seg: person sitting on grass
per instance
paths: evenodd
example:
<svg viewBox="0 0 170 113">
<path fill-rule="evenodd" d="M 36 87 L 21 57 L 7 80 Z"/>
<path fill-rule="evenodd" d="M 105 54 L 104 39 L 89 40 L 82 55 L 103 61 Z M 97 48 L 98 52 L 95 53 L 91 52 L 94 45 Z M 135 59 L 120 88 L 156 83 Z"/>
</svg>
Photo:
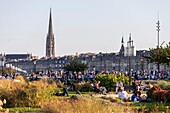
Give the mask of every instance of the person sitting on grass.
<svg viewBox="0 0 170 113">
<path fill-rule="evenodd" d="M 121 100 L 124 101 L 128 101 L 128 94 L 126 91 L 125 92 L 123 87 L 119 87 L 118 91 L 118 95 Z"/>
<path fill-rule="evenodd" d="M 135 91 L 133 91 L 133 93 L 131 97 L 131 100 L 134 102 L 139 102 L 139 97 L 138 99 L 137 95 Z"/>
<path fill-rule="evenodd" d="M 57 92 L 53 94 L 56 96 L 63 96 L 67 95 L 68 97 L 68 92 L 67 88 L 63 88 L 63 92 L 61 93 L 62 92 Z"/>
<path fill-rule="evenodd" d="M 107 91 L 105 87 L 100 87 L 100 92 L 103 94 L 107 94 Z"/>
<path fill-rule="evenodd" d="M 62 96 L 63 96 L 67 95 L 68 97 L 68 89 L 67 88 L 63 88 L 63 91 Z"/>
<path fill-rule="evenodd" d="M 118 91 L 119 87 L 123 87 L 123 83 L 119 80 L 116 84 L 116 93 L 118 93 Z"/>
<path fill-rule="evenodd" d="M 153 87 L 153 85 L 149 82 L 144 83 L 147 85 L 144 87 L 144 91 L 146 91 Z"/>
<path fill-rule="evenodd" d="M 142 84 L 142 80 L 138 82 L 140 83 L 138 85 L 140 88 L 140 90 L 144 90 L 144 85 Z"/>
<path fill-rule="evenodd" d="M 137 84 L 135 79 L 133 79 L 132 84 L 132 88 L 134 92 L 136 89 Z"/>
<path fill-rule="evenodd" d="M 146 96 L 144 94 L 142 97 L 142 94 L 140 90 L 140 86 L 136 86 L 136 90 L 133 92 L 136 94 L 138 101 L 142 102 L 146 102 L 147 100 L 146 101 Z"/>
<path fill-rule="evenodd" d="M 98 80 L 94 87 L 96 91 L 96 92 L 104 94 L 107 94 L 107 91 L 105 87 L 98 85 L 100 84 L 100 80 L 99 82 Z"/>
<path fill-rule="evenodd" d="M 140 90 L 140 86 L 137 85 L 136 87 L 136 91 L 135 89 L 134 92 L 137 96 L 138 99 L 141 100 L 141 94 L 142 94 Z"/>
</svg>

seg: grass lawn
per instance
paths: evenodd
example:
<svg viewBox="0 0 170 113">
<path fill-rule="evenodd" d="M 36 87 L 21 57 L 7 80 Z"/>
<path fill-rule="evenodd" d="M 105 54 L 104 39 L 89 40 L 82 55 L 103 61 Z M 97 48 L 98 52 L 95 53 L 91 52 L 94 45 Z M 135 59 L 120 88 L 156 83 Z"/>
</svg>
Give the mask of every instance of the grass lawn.
<svg viewBox="0 0 170 113">
<path fill-rule="evenodd" d="M 131 103 L 131 105 L 130 106 L 134 108 L 138 108 L 139 111 L 143 111 L 156 112 L 160 112 L 161 111 L 165 113 L 170 113 L 170 102 L 162 103 L 164 102 L 141 102 L 137 103 Z"/>
<path fill-rule="evenodd" d="M 129 106 L 131 108 L 143 109 L 142 110 L 144 109 L 155 110 L 155 109 L 159 111 L 161 109 L 163 109 L 164 111 L 165 108 L 170 109 L 170 102 L 162 103 L 164 102 L 157 102 L 151 101 L 153 102 L 141 102 L 137 103 L 131 102 L 123 102 L 123 103 L 125 106 Z M 23 107 L 17 107 L 15 108 L 8 108 L 10 112 L 29 112 L 33 113 L 42 112 L 42 109 L 40 108 Z M 69 96 L 54 96 L 51 98 L 60 98 L 62 99 L 69 98 L 74 95 L 76 95 L 76 91 L 69 91 Z M 112 100 L 108 97 L 102 99 L 110 101 L 112 102 L 115 103 L 122 103 L 121 100 L 117 98 L 115 99 L 118 101 L 111 101 Z M 94 92 L 81 92 L 82 96 L 90 96 L 90 94 L 94 94 Z M 109 92 L 109 94 L 115 94 L 115 92 Z M 142 91 L 143 94 L 146 94 L 146 91 Z M 6 110 L 4 107 L 3 112 Z M 131 93 L 130 91 L 130 93 L 128 92 L 130 95 Z"/>
<path fill-rule="evenodd" d="M 143 106 L 152 107 L 154 105 L 158 105 L 169 106 L 170 108 L 170 102 L 164 102 L 166 103 L 162 102 L 156 102 L 152 101 L 154 102 L 137 102 L 139 103 L 129 102 L 128 104 L 138 107 Z"/>
<path fill-rule="evenodd" d="M 133 103 L 137 106 L 144 105 L 150 106 L 154 104 L 152 103 L 161 103 L 161 102 L 140 102 L 138 103 Z M 170 102 L 167 102 L 163 103 L 162 101 L 162 104 L 167 105 L 165 106 L 170 106 Z"/>
<path fill-rule="evenodd" d="M 168 108 L 169 110 L 170 108 L 170 102 L 162 103 L 164 102 L 157 102 L 151 101 L 153 102 L 141 102 L 137 103 L 131 102 L 123 102 L 123 103 L 125 106 L 129 106 L 131 108 L 141 110 L 139 109 L 144 110 L 162 110 L 162 111 Z M 18 107 L 16 108 L 8 108 L 10 112 L 29 112 L 33 113 L 42 112 L 42 109 L 40 108 L 22 107 Z M 76 92 L 75 91 L 71 91 L 70 90 L 69 95 L 68 97 L 66 96 L 54 96 L 53 98 L 70 98 L 71 96 L 76 94 Z M 90 94 L 94 92 L 82 92 L 82 96 L 85 96 Z M 120 101 L 115 101 L 117 102 L 113 102 L 116 103 L 120 103 Z M 4 112 L 6 109 L 3 110 L 3 111 Z"/>
<path fill-rule="evenodd" d="M 41 108 L 37 108 L 25 107 L 18 107 L 14 108 L 5 108 L 1 111 L 3 112 L 7 109 L 9 109 L 10 112 L 41 112 L 42 111 Z"/>
</svg>

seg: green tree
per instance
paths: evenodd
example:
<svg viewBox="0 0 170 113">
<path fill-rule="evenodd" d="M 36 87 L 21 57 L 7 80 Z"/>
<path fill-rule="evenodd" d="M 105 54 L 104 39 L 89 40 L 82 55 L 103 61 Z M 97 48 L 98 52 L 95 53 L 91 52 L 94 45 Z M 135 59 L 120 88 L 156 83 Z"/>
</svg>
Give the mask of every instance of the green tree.
<svg viewBox="0 0 170 113">
<path fill-rule="evenodd" d="M 88 64 L 86 64 L 81 62 L 75 61 L 77 60 L 72 60 L 70 63 L 65 65 L 64 68 L 65 71 L 80 72 L 83 71 L 88 68 Z"/>
<path fill-rule="evenodd" d="M 163 64 L 167 64 L 169 67 L 170 63 L 170 41 L 169 44 L 168 43 L 165 47 L 161 46 L 158 48 L 151 48 L 150 51 L 150 56 L 145 56 L 145 57 L 149 63 Z"/>
<path fill-rule="evenodd" d="M 1 75 L 2 73 L 5 74 L 15 74 L 15 70 L 11 68 L 5 68 L 4 66 L 3 70 L 1 67 L 0 72 Z"/>
<path fill-rule="evenodd" d="M 11 74 L 15 74 L 16 71 L 14 69 L 10 68 L 8 68 L 8 73 Z"/>
</svg>

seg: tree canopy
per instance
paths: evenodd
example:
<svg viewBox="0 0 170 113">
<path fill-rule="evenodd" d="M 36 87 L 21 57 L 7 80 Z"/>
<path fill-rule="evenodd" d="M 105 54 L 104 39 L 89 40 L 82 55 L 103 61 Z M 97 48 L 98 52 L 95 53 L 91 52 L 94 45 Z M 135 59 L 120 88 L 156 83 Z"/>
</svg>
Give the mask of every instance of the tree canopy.
<svg viewBox="0 0 170 113">
<path fill-rule="evenodd" d="M 80 72 L 83 71 L 88 68 L 88 64 L 86 64 L 81 62 L 75 61 L 77 60 L 72 60 L 70 63 L 65 65 L 64 68 L 65 71 Z"/>
<path fill-rule="evenodd" d="M 14 69 L 10 68 L 4 68 L 2 69 L 1 67 L 0 72 L 2 74 L 15 74 L 16 72 Z"/>
<path fill-rule="evenodd" d="M 164 46 L 162 46 L 155 48 L 151 48 L 150 51 L 150 56 L 145 56 L 145 57 L 149 63 L 164 64 L 168 64 L 166 65 L 170 66 L 170 41 L 167 45 L 166 43 L 166 46 L 162 47 Z"/>
</svg>

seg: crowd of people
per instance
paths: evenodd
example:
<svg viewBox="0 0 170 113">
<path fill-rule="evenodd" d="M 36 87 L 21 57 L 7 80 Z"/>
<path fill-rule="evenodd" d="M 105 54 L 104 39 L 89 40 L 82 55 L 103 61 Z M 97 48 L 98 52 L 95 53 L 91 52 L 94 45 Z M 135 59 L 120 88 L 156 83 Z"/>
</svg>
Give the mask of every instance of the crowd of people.
<svg viewBox="0 0 170 113">
<path fill-rule="evenodd" d="M 138 71 L 136 72 L 132 72 L 132 74 L 131 74 L 134 79 L 139 80 L 170 80 L 170 75 L 168 71 L 158 71 L 160 72 L 156 71 L 152 71 L 149 73 L 146 71 L 142 72 L 144 71 Z"/>
<path fill-rule="evenodd" d="M 117 71 L 100 71 L 102 72 L 96 71 L 89 71 L 77 73 L 75 72 L 71 73 L 69 72 L 65 72 L 62 70 L 60 71 L 55 71 L 57 72 L 49 71 L 49 72 L 45 74 L 40 72 L 41 73 L 36 74 L 32 73 L 33 74 L 27 74 L 27 77 L 31 80 L 35 80 L 40 79 L 43 77 L 41 76 L 46 76 L 55 80 L 58 80 L 62 82 L 67 82 L 73 79 L 80 80 L 78 81 L 83 82 L 89 80 L 93 80 L 96 76 L 98 73 L 111 74 L 118 74 L 119 72 Z M 120 72 L 123 73 L 127 76 L 131 75 L 132 77 L 132 79 L 141 80 L 170 80 L 170 75 L 168 71 L 159 71 L 161 72 L 156 71 L 152 71 L 148 73 L 147 71 L 133 71 L 129 74 L 128 72 Z M 2 80 L 3 79 L 6 78 L 10 78 L 12 79 L 17 75 L 15 74 L 5 74 L 1 75 Z"/>
<path fill-rule="evenodd" d="M 142 80 L 159 80 L 163 79 L 166 80 L 170 80 L 170 76 L 169 72 L 163 72 L 151 71 L 149 75 L 147 72 L 137 71 L 139 72 L 133 72 L 131 73 L 132 79 L 132 85 L 131 85 L 133 93 L 130 98 L 129 95 L 126 91 L 126 88 L 120 80 L 115 84 L 116 86 L 115 90 L 121 100 L 125 101 L 129 101 L 130 100 L 136 102 L 145 101 L 146 99 L 147 98 L 142 95 L 141 91 L 146 91 L 153 87 L 149 82 L 142 83 Z M 46 77 L 50 78 L 56 81 L 62 82 L 68 85 L 70 85 L 70 88 L 74 89 L 74 85 L 73 80 L 75 80 L 79 82 L 79 83 L 83 83 L 86 81 L 90 81 L 91 85 L 94 89 L 94 92 L 97 93 L 107 94 L 107 90 L 104 86 L 100 86 L 100 81 L 96 81 L 96 82 L 93 81 L 98 73 L 96 72 L 89 72 L 85 73 L 83 72 L 79 73 L 73 72 L 75 73 L 71 73 L 62 71 L 59 71 L 55 72 L 51 72 L 45 75 L 43 73 L 35 74 L 31 74 L 26 77 L 31 81 L 36 80 L 38 80 L 45 76 Z M 14 78 L 18 75 L 7 74 L 1 76 L 1 79 L 16 79 Z M 68 90 L 67 88 L 63 88 L 63 93 L 61 94 L 55 94 L 58 95 L 67 95 L 68 97 Z M 112 74 L 116 74 L 119 72 L 114 71 L 110 72 L 106 71 L 104 71 L 100 73 Z M 129 76 L 129 75 L 126 71 L 124 74 L 125 76 Z M 80 93 L 78 90 L 77 93 Z"/>
<path fill-rule="evenodd" d="M 17 75 L 15 74 L 3 74 L 3 76 L 2 74 L 0 78 L 3 79 L 15 79 Z"/>
<path fill-rule="evenodd" d="M 140 91 L 146 91 L 153 87 L 154 86 L 149 83 L 151 82 L 147 82 L 144 84 L 143 85 L 142 81 L 138 81 L 134 79 L 132 82 L 131 88 L 132 87 L 133 94 L 130 96 L 129 95 L 125 90 L 125 87 L 124 87 L 122 82 L 120 81 L 119 80 L 116 84 L 116 92 L 118 92 L 118 94 L 119 98 L 123 101 L 129 101 L 138 102 L 142 102 L 147 101 L 147 99 L 146 95 L 142 95 L 142 92 Z"/>
</svg>

